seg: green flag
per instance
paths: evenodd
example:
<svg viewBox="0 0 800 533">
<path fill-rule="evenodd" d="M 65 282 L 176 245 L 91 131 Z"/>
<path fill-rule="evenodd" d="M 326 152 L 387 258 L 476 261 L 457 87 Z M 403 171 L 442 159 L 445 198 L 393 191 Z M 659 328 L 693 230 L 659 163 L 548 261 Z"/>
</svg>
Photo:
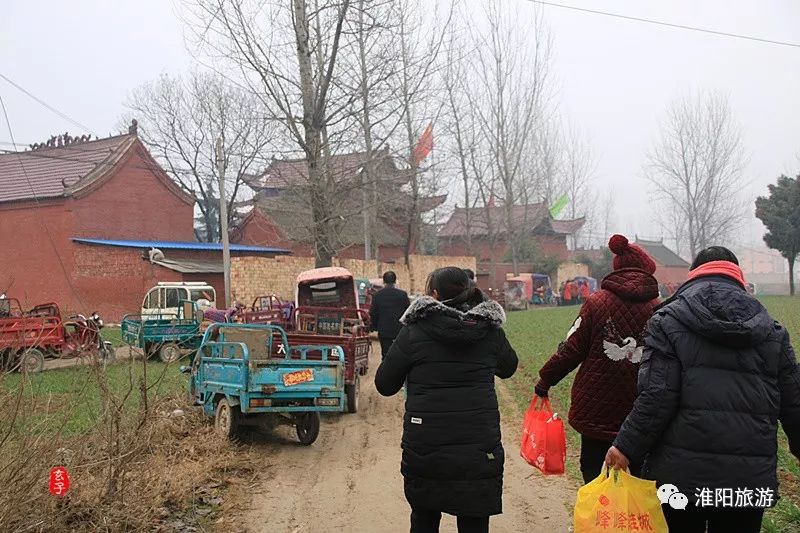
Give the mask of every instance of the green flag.
<svg viewBox="0 0 800 533">
<path fill-rule="evenodd" d="M 550 208 L 550 213 L 552 218 L 556 218 L 567 205 L 569 200 L 567 194 L 564 194 L 556 200 L 556 201 Z"/>
</svg>

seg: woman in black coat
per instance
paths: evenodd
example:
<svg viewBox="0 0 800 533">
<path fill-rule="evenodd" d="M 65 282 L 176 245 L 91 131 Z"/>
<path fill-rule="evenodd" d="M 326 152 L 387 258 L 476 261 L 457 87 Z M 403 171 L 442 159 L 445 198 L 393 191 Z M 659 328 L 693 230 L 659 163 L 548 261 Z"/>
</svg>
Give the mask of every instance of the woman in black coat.
<svg viewBox="0 0 800 533">
<path fill-rule="evenodd" d="M 404 479 L 406 497 L 411 507 L 411 533 L 438 532 L 442 512 L 457 516 L 459 532 L 488 532 L 489 516 L 502 513 L 502 483 L 504 452 L 501 442 L 500 419 L 493 377 L 508 378 L 515 372 L 518 360 L 501 327 L 505 319 L 504 311 L 496 301 L 486 301 L 462 269 L 452 267 L 435 270 L 428 279 L 427 295 L 415 300 L 400 320 L 404 325 L 385 359 L 377 370 L 375 381 L 378 392 L 385 396 L 394 395 L 407 381 L 407 393 L 402 444 L 403 451 L 401 469 Z"/>
</svg>

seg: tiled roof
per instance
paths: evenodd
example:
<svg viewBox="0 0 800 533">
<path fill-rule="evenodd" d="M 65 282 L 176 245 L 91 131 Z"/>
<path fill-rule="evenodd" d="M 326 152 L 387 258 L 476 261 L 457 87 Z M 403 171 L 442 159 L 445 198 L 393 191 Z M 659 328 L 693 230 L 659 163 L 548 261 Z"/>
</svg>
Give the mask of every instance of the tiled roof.
<svg viewBox="0 0 800 533">
<path fill-rule="evenodd" d="M 664 245 L 662 241 L 650 241 L 638 239 L 634 242 L 645 249 L 658 264 L 667 267 L 680 267 L 688 269 L 690 264 L 674 252 Z"/>
<path fill-rule="evenodd" d="M 504 206 L 495 206 L 491 207 L 465 208 L 456 208 L 438 234 L 443 237 L 458 237 L 465 236 L 467 232 L 467 212 L 470 216 L 470 232 L 472 236 L 484 236 L 488 234 L 490 225 L 495 233 L 503 233 L 506 228 L 506 212 Z M 512 224 L 517 225 L 525 225 L 532 229 L 538 226 L 548 214 L 547 207 L 543 204 L 530 204 L 521 206 L 514 206 L 512 213 Z"/>
<path fill-rule="evenodd" d="M 67 196 L 112 168 L 128 148 L 136 140 L 136 135 L 120 135 L 113 137 L 56 147 L 49 147 L 21 152 L 7 153 L 0 153 L 0 202 L 27 200 L 37 198 L 51 198 Z"/>
<path fill-rule="evenodd" d="M 572 220 L 551 220 L 550 223 L 552 229 L 556 234 L 565 235 L 572 235 L 582 228 L 585 223 L 585 217 Z"/>
<path fill-rule="evenodd" d="M 306 159 L 274 159 L 264 173 L 259 175 L 246 174 L 242 176 L 247 185 L 256 190 L 268 188 L 273 189 L 283 189 L 305 185 L 308 180 L 307 164 Z M 353 153 L 332 155 L 330 162 L 332 175 L 335 181 L 355 179 L 360 169 L 367 161 L 366 152 L 355 152 Z M 397 169 L 389 153 L 388 148 L 374 153 L 373 158 L 375 165 L 384 176 L 396 184 L 406 183 L 410 177 L 406 171 Z"/>
<path fill-rule="evenodd" d="M 315 240 L 311 231 L 312 217 L 310 209 L 299 202 L 291 202 L 284 198 L 263 198 L 257 201 L 257 206 L 260 212 L 271 219 L 289 241 L 305 243 L 311 243 Z M 345 248 L 356 244 L 363 243 L 364 237 L 363 217 L 359 214 L 355 214 L 337 222 L 336 240 L 335 244 L 337 248 Z M 379 218 L 373 223 L 371 231 L 378 244 L 382 246 L 400 246 L 406 243 L 404 236 L 399 234 Z"/>
</svg>

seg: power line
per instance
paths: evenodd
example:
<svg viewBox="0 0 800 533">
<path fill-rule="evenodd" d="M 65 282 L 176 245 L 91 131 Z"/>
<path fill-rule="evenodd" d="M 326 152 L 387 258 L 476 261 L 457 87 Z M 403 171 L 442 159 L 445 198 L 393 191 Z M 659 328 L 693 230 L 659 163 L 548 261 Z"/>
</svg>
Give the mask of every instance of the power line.
<svg viewBox="0 0 800 533">
<path fill-rule="evenodd" d="M 627 20 L 686 30 L 721 36 L 729 37 L 776 45 L 800 48 L 800 43 L 795 43 L 757 37 L 746 35 L 720 31 L 672 23 L 650 19 L 591 9 L 561 4 L 540 0 L 526 0 L 532 3 L 582 12 Z"/>
<path fill-rule="evenodd" d="M 46 108 L 72 124 L 88 132 L 93 133 L 91 129 L 76 121 L 70 117 L 31 93 L 21 86 L 1 73 L 0 72 L 0 77 L 11 85 L 19 90 Z"/>
</svg>

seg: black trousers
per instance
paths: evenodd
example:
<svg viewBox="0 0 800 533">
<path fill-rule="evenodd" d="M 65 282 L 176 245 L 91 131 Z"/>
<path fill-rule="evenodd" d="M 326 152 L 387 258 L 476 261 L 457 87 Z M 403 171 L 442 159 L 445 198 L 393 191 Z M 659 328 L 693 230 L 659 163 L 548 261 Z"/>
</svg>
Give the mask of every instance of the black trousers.
<svg viewBox="0 0 800 533">
<path fill-rule="evenodd" d="M 580 469 L 585 483 L 588 483 L 598 477 L 602 470 L 608 450 L 612 445 L 614 441 L 609 441 L 594 439 L 581 435 Z M 641 470 L 641 464 L 630 464 L 629 469 L 631 474 L 636 477 L 639 477 Z"/>
<path fill-rule="evenodd" d="M 733 532 L 738 533 L 759 533 L 765 509 L 741 508 L 702 508 L 694 507 L 690 506 L 683 510 L 676 510 L 666 505 L 662 506 L 670 533 L 727 533 Z"/>
<path fill-rule="evenodd" d="M 421 509 L 412 509 L 411 518 L 411 533 L 438 533 L 442 513 L 438 511 L 425 510 Z M 459 533 L 488 533 L 489 529 L 489 517 L 469 517 L 459 516 L 457 519 L 457 528 Z"/>
<path fill-rule="evenodd" d="M 381 348 L 381 353 L 382 361 L 388 354 L 389 350 L 394 342 L 394 338 L 383 337 L 379 337 L 379 340 Z"/>
</svg>

